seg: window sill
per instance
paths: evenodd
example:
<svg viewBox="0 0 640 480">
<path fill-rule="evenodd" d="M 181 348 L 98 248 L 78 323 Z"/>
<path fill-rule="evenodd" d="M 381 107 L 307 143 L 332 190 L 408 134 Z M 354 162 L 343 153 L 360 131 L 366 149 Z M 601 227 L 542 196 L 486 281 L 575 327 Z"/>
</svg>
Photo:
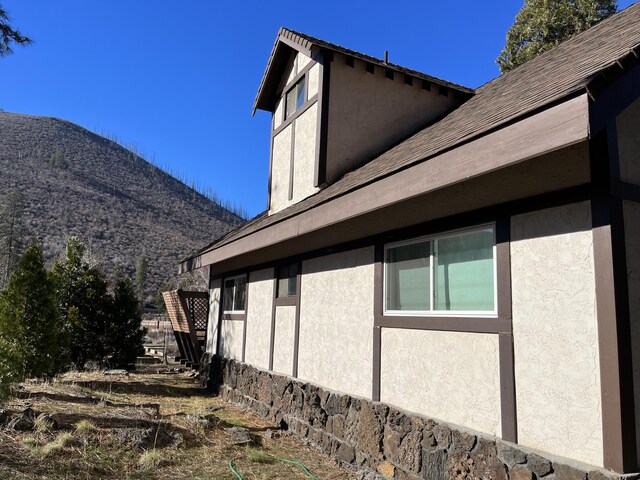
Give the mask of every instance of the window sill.
<svg viewBox="0 0 640 480">
<path fill-rule="evenodd" d="M 223 312 L 222 316 L 222 320 L 235 320 L 239 321 L 246 320 L 246 312 Z"/>
<path fill-rule="evenodd" d="M 297 297 L 295 296 L 291 296 L 289 297 L 277 297 L 275 300 L 275 305 L 278 306 L 295 306 L 297 303 Z"/>
<path fill-rule="evenodd" d="M 374 323 L 375 327 L 407 329 L 429 330 L 459 332 L 488 333 L 502 333 L 511 331 L 511 320 L 507 318 L 479 316 L 437 316 L 431 315 L 427 316 L 393 315 L 386 314 L 376 316 Z"/>
</svg>

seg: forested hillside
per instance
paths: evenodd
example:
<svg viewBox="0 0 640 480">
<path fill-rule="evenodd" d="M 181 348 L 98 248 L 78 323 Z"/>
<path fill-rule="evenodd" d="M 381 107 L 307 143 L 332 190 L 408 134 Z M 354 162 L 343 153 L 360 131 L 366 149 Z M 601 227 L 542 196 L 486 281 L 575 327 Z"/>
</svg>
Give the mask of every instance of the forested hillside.
<svg viewBox="0 0 640 480">
<path fill-rule="evenodd" d="M 0 112 L 0 202 L 10 193 L 18 192 L 24 201 L 23 221 L 27 237 L 38 238 L 49 261 L 62 252 L 67 239 L 71 236 L 79 236 L 87 243 L 91 258 L 107 272 L 111 272 L 118 266 L 133 276 L 136 264 L 146 263 L 145 293 L 150 297 L 170 277 L 176 273 L 177 261 L 242 222 L 241 218 L 118 144 L 69 122 L 59 119 Z"/>
</svg>

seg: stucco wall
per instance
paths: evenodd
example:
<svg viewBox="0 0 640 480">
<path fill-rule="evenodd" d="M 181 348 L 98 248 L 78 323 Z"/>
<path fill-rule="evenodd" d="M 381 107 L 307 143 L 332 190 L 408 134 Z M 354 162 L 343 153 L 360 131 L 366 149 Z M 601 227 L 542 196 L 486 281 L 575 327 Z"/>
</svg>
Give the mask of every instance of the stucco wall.
<svg viewBox="0 0 640 480">
<path fill-rule="evenodd" d="M 273 363 L 273 371 L 288 375 L 292 375 L 293 363 L 294 337 L 296 306 L 276 306 L 275 325 Z"/>
<path fill-rule="evenodd" d="M 222 356 L 240 361 L 242 360 L 242 353 L 244 329 L 244 321 L 230 320 L 222 320 L 221 325 L 221 339 L 220 344 Z"/>
<path fill-rule="evenodd" d="M 364 62 L 356 61 L 353 68 L 346 65 L 344 56 L 335 53 L 331 67 L 329 97 L 329 110 L 327 156 L 327 182 L 333 182 L 345 172 L 371 158 L 414 131 L 459 102 L 453 99 L 452 94 L 448 97 L 439 94 L 437 85 L 432 86 L 432 91 L 423 90 L 420 81 L 415 80 L 412 86 L 405 84 L 403 75 L 396 73 L 393 81 L 386 78 L 382 68 L 375 66 L 375 74 L 367 73 Z"/>
<path fill-rule="evenodd" d="M 278 128 L 282 123 L 284 118 L 284 114 L 283 110 L 284 104 L 284 100 L 285 99 L 282 98 L 278 99 L 276 104 L 276 108 L 273 115 L 273 128 L 274 130 Z"/>
<path fill-rule="evenodd" d="M 206 353 L 216 354 L 218 331 L 218 323 L 220 303 L 221 283 L 221 279 L 210 281 L 209 296 L 209 313 L 207 327 L 207 334 Z"/>
<path fill-rule="evenodd" d="M 304 261 L 302 265 L 300 329 L 298 376 L 302 379 L 316 383 L 330 389 L 370 398 L 372 385 L 372 346 L 374 278 L 374 251 L 372 246 L 326 256 Z"/>
<path fill-rule="evenodd" d="M 317 108 L 317 102 L 304 112 L 301 116 L 296 119 L 295 133 L 293 195 L 293 203 L 297 202 L 307 197 L 317 191 L 314 185 L 316 142 Z"/>
<path fill-rule="evenodd" d="M 308 75 L 308 98 L 312 98 L 316 94 L 318 93 L 319 87 L 319 81 L 320 67 L 317 63 L 310 68 Z"/>
<path fill-rule="evenodd" d="M 414 412 L 493 435 L 501 435 L 499 360 L 498 336 L 489 334 L 389 329 L 384 328 L 381 334 L 381 401 Z"/>
<path fill-rule="evenodd" d="M 273 138 L 271 180 L 270 212 L 276 212 L 286 207 L 289 203 L 289 177 L 291 157 L 291 144 L 292 126 L 290 125 Z"/>
<path fill-rule="evenodd" d="M 624 201 L 624 221 L 626 250 L 630 321 L 631 325 L 632 355 L 636 418 L 636 429 L 638 456 L 640 460 L 640 204 L 629 201 Z"/>
<path fill-rule="evenodd" d="M 600 379 L 590 205 L 588 201 L 512 217 L 511 223 L 511 253 L 513 321 L 518 432 L 518 440 L 520 444 L 601 467 L 603 459 Z"/>
<path fill-rule="evenodd" d="M 640 185 L 640 100 L 637 100 L 617 117 L 618 146 L 620 162 L 620 175 L 622 180 L 638 185 Z"/>
<path fill-rule="evenodd" d="M 274 268 L 268 268 L 262 270 L 251 272 L 249 276 L 249 288 L 250 294 L 247 311 L 247 333 L 245 357 L 245 362 L 267 370 L 269 365 L 270 331 L 273 296 Z"/>
</svg>

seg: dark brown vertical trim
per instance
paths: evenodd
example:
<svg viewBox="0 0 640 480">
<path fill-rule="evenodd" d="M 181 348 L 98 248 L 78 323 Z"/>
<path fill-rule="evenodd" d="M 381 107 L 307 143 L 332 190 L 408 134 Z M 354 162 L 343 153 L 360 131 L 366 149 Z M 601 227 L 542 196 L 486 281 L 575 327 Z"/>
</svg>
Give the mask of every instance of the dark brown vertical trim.
<svg viewBox="0 0 640 480">
<path fill-rule="evenodd" d="M 217 321 L 218 325 L 218 329 L 216 343 L 216 354 L 223 357 L 221 349 L 222 343 L 222 321 L 223 317 L 224 293 L 224 281 L 225 277 L 223 275 L 220 279 L 220 289 L 219 300 L 218 317 Z"/>
<path fill-rule="evenodd" d="M 246 347 L 247 339 L 247 332 L 248 310 L 249 301 L 250 285 L 250 271 L 247 275 L 245 295 L 245 301 L 244 310 L 245 314 L 243 322 L 244 323 L 243 328 L 243 334 L 242 355 L 242 362 L 245 362 Z"/>
<path fill-rule="evenodd" d="M 591 139 L 589 148 L 593 194 L 591 203 L 596 305 L 598 328 L 603 435 L 603 463 L 605 468 L 621 473 L 636 471 L 638 464 L 636 448 L 636 435 L 631 336 L 624 230 L 623 201 L 610 196 L 611 179 L 618 171 L 617 136 L 615 119 Z"/>
<path fill-rule="evenodd" d="M 497 305 L 499 319 L 507 324 L 505 331 L 499 334 L 499 356 L 500 390 L 502 438 L 513 443 L 517 443 L 517 409 L 515 383 L 515 368 L 512 323 L 512 303 L 511 280 L 510 249 L 510 217 L 501 217 L 496 222 L 496 235 Z"/>
<path fill-rule="evenodd" d="M 301 311 L 300 307 L 301 303 L 301 294 L 302 264 L 300 261 L 298 264 L 296 282 L 296 305 L 294 339 L 293 362 L 292 376 L 297 379 L 298 373 L 299 344 L 300 330 L 300 321 Z"/>
<path fill-rule="evenodd" d="M 326 182 L 326 171 L 328 136 L 329 106 L 330 94 L 330 76 L 332 55 L 328 55 L 324 52 L 319 62 L 321 70 L 319 76 L 319 89 L 318 93 L 319 97 L 318 110 L 319 113 L 316 143 L 317 155 L 314 176 L 314 186 L 319 187 Z"/>
<path fill-rule="evenodd" d="M 514 355 L 513 338 L 512 333 L 499 333 L 499 360 L 500 380 L 501 402 L 501 417 L 502 439 L 510 442 L 517 443 L 517 417 L 515 387 Z"/>
<path fill-rule="evenodd" d="M 501 217 L 496 222 L 496 258 L 497 280 L 497 308 L 499 318 L 508 319 L 511 324 L 512 314 L 511 273 L 510 256 L 510 217 Z"/>
<path fill-rule="evenodd" d="M 372 401 L 380 401 L 381 391 L 381 327 L 373 326 L 373 367 L 372 390 Z"/>
<path fill-rule="evenodd" d="M 382 242 L 376 242 L 374 252 L 374 320 L 382 317 L 383 311 L 383 276 L 384 246 Z M 381 379 L 381 327 L 374 325 L 373 332 L 373 348 L 372 371 L 372 401 L 380 401 Z"/>
<path fill-rule="evenodd" d="M 277 268 L 274 268 L 273 294 L 272 297 L 272 310 L 271 321 L 270 338 L 269 361 L 269 370 L 272 371 L 273 370 L 274 348 L 275 343 L 276 311 L 276 300 L 277 290 L 278 276 L 278 272 Z"/>
<path fill-rule="evenodd" d="M 289 186 L 288 199 L 292 200 L 293 196 L 294 180 L 294 163 L 295 141 L 295 122 L 291 122 L 291 145 L 290 158 L 289 181 Z"/>
</svg>

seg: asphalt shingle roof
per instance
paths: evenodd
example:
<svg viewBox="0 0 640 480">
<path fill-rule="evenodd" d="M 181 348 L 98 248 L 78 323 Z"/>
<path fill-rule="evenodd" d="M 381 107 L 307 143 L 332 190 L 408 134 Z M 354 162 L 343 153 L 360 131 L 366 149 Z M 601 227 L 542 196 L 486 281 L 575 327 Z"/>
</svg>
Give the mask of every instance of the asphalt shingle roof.
<svg viewBox="0 0 640 480">
<path fill-rule="evenodd" d="M 314 195 L 270 216 L 264 212 L 200 251 L 195 257 L 257 231 L 276 224 L 283 220 L 303 213 L 321 204 L 423 161 L 463 143 L 471 140 L 586 89 L 597 76 L 630 56 L 637 60 L 640 55 L 640 3 L 636 3 L 525 64 L 491 81 L 477 89 L 472 97 L 441 120 L 423 129 L 364 165 L 348 173 L 337 181 Z"/>
</svg>

